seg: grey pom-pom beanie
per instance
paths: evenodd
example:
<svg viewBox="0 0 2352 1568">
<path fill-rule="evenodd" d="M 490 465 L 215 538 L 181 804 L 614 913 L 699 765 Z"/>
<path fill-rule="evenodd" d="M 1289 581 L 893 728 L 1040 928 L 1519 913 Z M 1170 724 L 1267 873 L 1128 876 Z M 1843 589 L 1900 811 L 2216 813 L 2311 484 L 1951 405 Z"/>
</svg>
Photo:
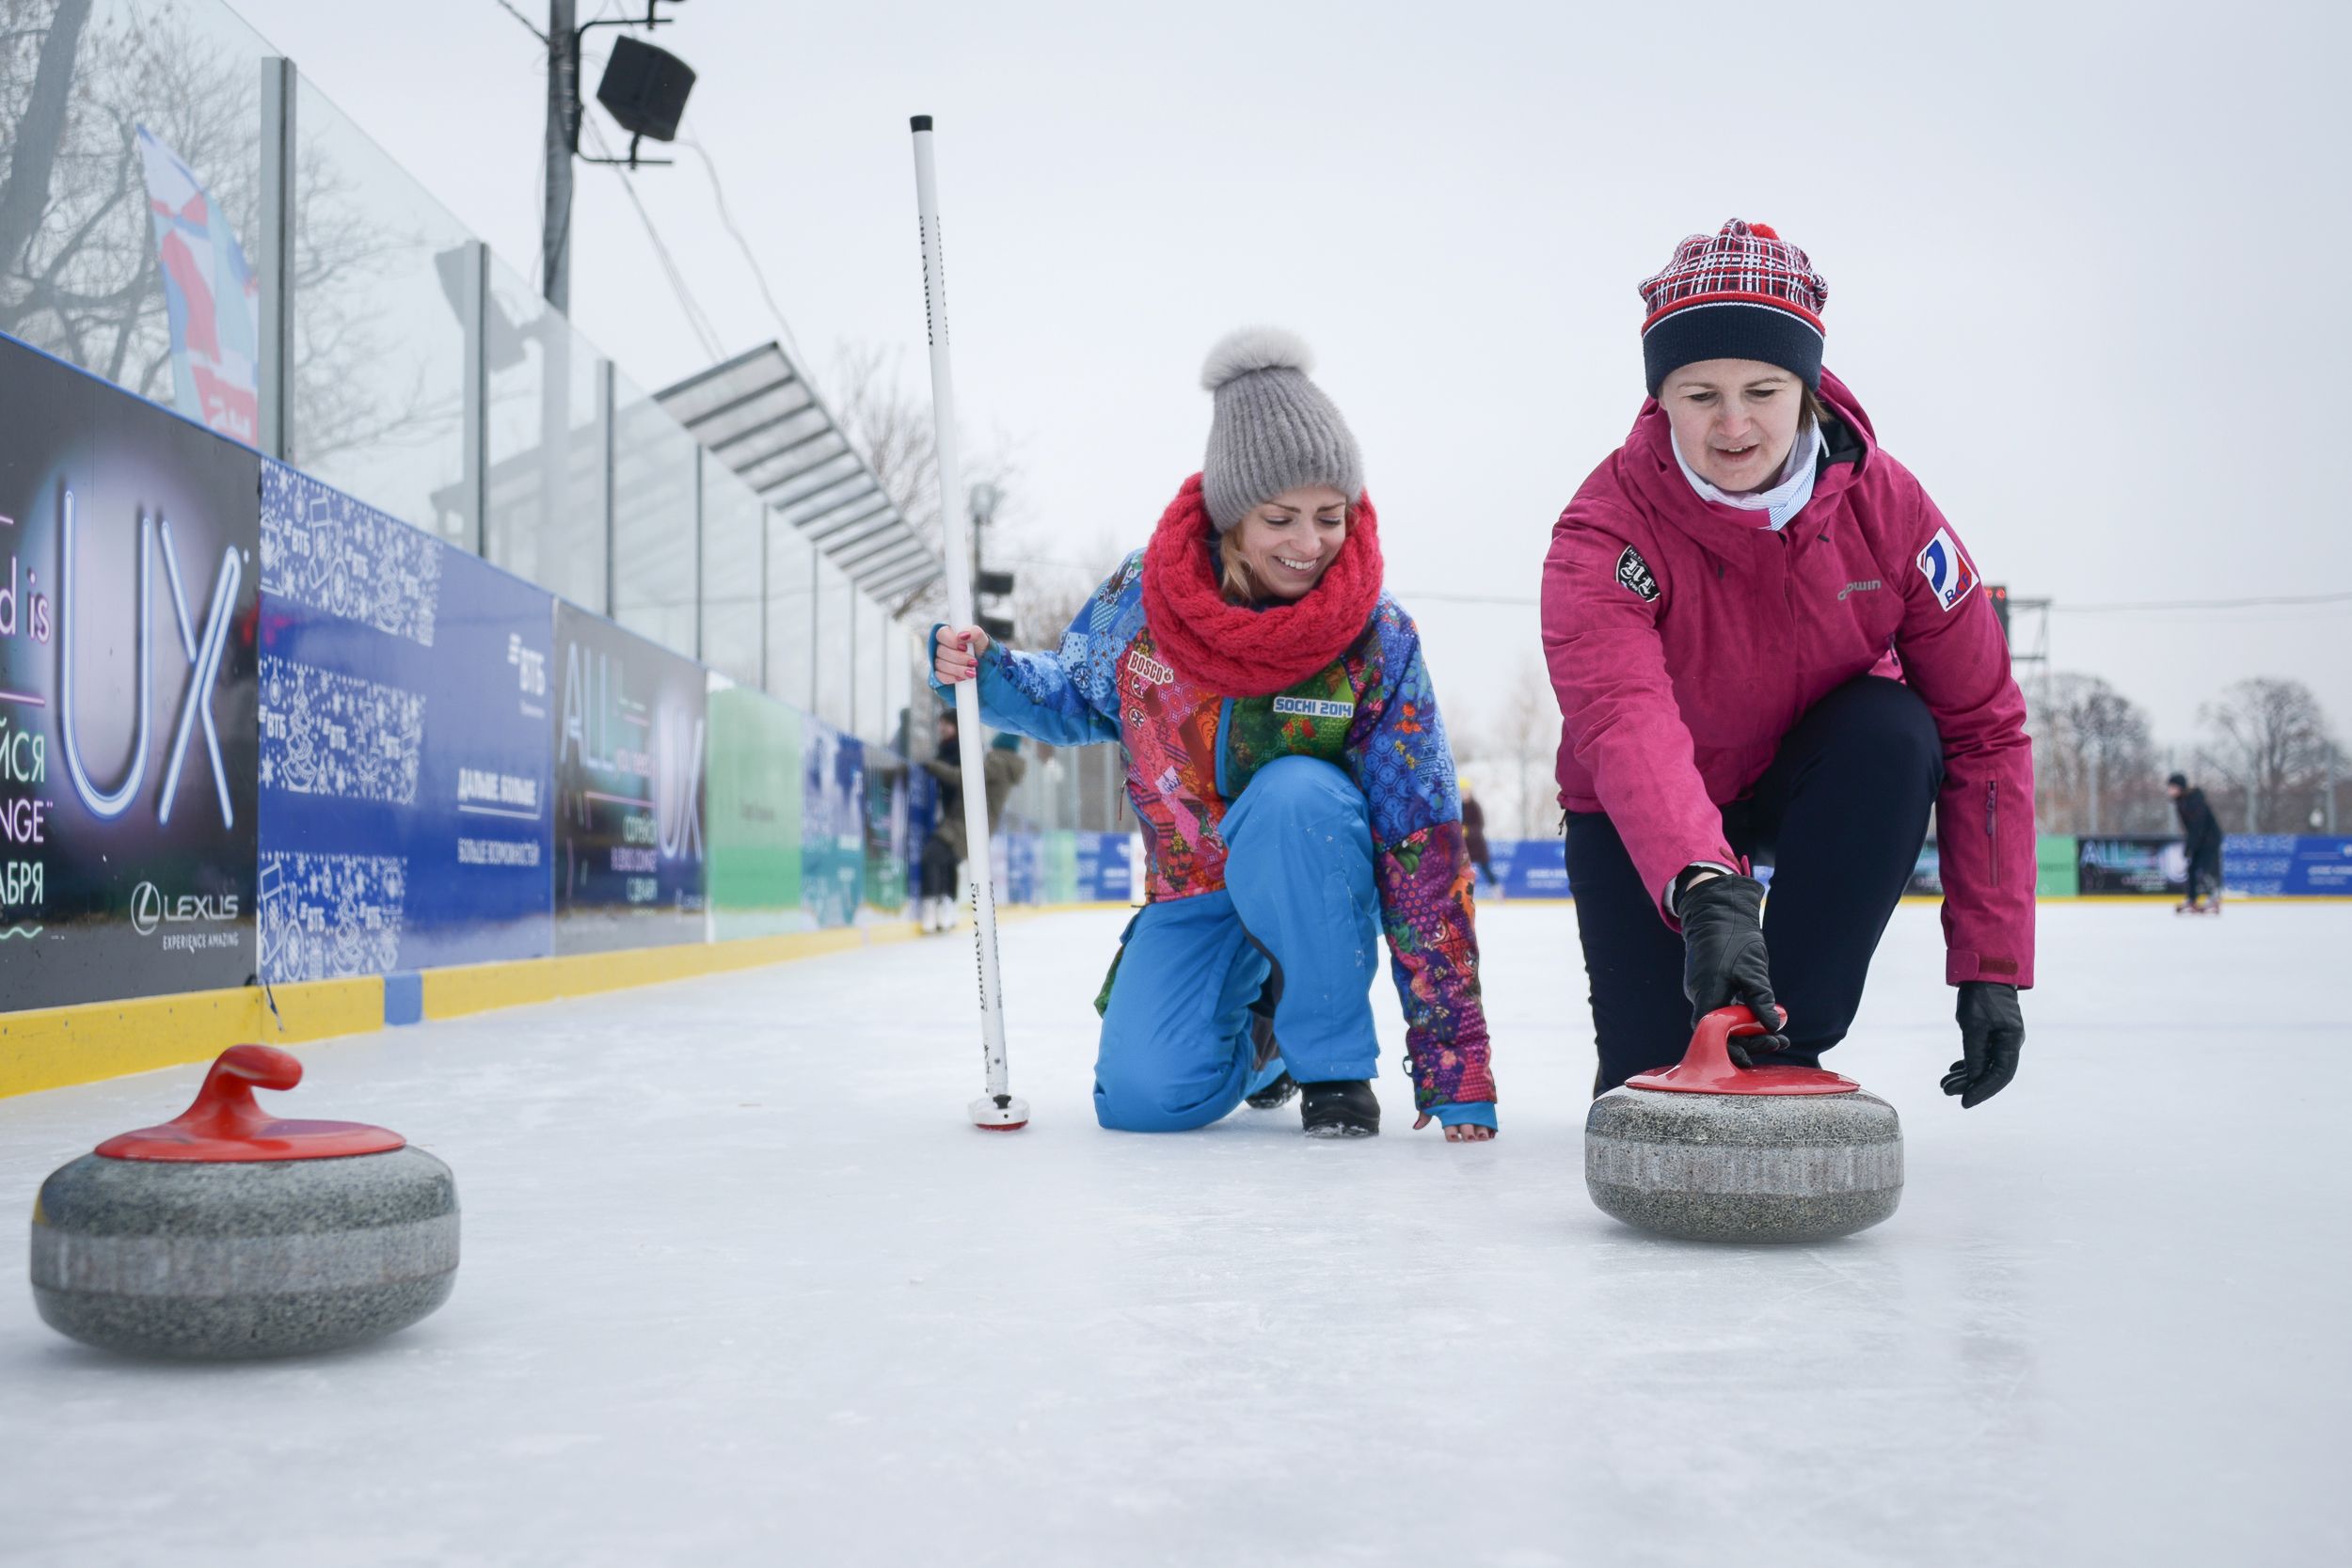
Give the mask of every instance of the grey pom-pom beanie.
<svg viewBox="0 0 2352 1568">
<path fill-rule="evenodd" d="M 1312 356 L 1299 337 L 1274 327 L 1251 327 L 1230 333 L 1213 348 L 1203 367 L 1202 384 L 1214 396 L 1214 413 L 1203 468 L 1203 496 L 1211 520 L 1220 534 L 1231 530 L 1254 507 L 1290 489 L 1315 484 L 1331 484 L 1353 502 L 1364 487 L 1359 445 L 1334 404 L 1310 378 Z"/>
</svg>

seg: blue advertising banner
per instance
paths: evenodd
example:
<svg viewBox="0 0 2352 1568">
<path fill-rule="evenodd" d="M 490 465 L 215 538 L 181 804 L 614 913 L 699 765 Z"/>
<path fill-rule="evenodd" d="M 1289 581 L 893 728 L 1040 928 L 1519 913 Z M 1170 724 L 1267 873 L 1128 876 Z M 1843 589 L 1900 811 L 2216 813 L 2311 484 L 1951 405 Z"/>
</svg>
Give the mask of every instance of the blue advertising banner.
<svg viewBox="0 0 2352 1568">
<path fill-rule="evenodd" d="M 259 460 L 250 451 L 8 338 L 0 340 L 0 1009 L 35 1008 L 246 985 L 254 974 L 256 502 Z"/>
<path fill-rule="evenodd" d="M 2224 885 L 2228 891 L 2252 896 L 2352 896 L 2352 838 L 2307 835 L 2227 835 L 2224 844 Z"/>
<path fill-rule="evenodd" d="M 919 841 L 910 842 L 911 804 L 908 765 L 890 750 L 876 746 L 865 748 L 866 833 L 863 904 L 879 912 L 894 915 L 902 912 L 911 895 L 907 870 Z"/>
<path fill-rule="evenodd" d="M 260 928 L 263 976 L 279 983 L 548 955 L 551 950 L 552 737 L 548 671 L 553 599 L 544 592 L 286 467 L 266 462 L 262 472 Z"/>
<path fill-rule="evenodd" d="M 991 846 L 991 865 L 999 895 L 1007 904 L 1036 904 L 1045 901 L 1044 875 L 1044 836 L 1032 832 L 1001 832 L 993 836 Z"/>
<path fill-rule="evenodd" d="M 1489 860 L 1505 898 L 1565 898 L 1569 896 L 1563 841 L 1557 838 L 1519 840 L 1488 840 Z M 1477 895 L 1492 896 L 1492 886 L 1482 876 L 1475 891 Z"/>
<path fill-rule="evenodd" d="M 707 679 L 702 666 L 561 600 L 556 603 L 554 669 L 557 689 L 555 950 L 560 955 L 706 941 L 705 781 Z"/>
<path fill-rule="evenodd" d="M 1131 902 L 1134 891 L 1131 835 L 1124 832 L 1084 832 L 1076 835 L 1076 898 L 1083 902 L 1106 902 L 1125 904 Z"/>
<path fill-rule="evenodd" d="M 818 927 L 838 927 L 853 923 L 861 901 L 861 885 L 866 865 L 866 809 L 864 744 L 817 719 L 803 717 L 803 901 Z"/>
</svg>

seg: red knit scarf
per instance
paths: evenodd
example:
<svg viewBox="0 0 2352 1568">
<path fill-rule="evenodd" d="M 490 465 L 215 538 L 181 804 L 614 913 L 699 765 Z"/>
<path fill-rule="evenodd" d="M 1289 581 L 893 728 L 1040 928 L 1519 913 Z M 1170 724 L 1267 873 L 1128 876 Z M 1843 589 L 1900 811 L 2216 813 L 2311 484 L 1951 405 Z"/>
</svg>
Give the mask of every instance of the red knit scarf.
<svg viewBox="0 0 2352 1568">
<path fill-rule="evenodd" d="M 1217 581 L 1215 531 L 1206 512 L 1200 473 L 1188 478 L 1160 520 L 1145 553 L 1143 593 L 1147 623 L 1155 649 L 1187 681 L 1227 697 L 1259 697 L 1284 691 L 1332 663 L 1360 637 L 1376 607 L 1384 576 L 1375 512 L 1367 495 L 1358 497 L 1340 552 L 1312 589 L 1300 598 L 1256 610 L 1225 601 Z"/>
</svg>

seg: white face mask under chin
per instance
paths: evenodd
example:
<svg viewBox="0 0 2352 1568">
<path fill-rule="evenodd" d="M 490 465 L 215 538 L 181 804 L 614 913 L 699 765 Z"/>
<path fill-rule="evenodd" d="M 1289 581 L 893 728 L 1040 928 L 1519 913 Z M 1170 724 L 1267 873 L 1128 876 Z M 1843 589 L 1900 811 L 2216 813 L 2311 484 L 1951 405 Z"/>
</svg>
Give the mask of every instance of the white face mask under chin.
<svg viewBox="0 0 2352 1568">
<path fill-rule="evenodd" d="M 1794 441 L 1778 478 L 1770 488 L 1741 496 L 1723 491 L 1692 470 L 1670 432 L 1670 443 L 1685 479 L 1702 499 L 1745 511 L 1765 511 L 1770 530 L 1778 531 L 1804 508 L 1813 491 L 1823 438 L 1819 423 L 1809 421 Z"/>
</svg>

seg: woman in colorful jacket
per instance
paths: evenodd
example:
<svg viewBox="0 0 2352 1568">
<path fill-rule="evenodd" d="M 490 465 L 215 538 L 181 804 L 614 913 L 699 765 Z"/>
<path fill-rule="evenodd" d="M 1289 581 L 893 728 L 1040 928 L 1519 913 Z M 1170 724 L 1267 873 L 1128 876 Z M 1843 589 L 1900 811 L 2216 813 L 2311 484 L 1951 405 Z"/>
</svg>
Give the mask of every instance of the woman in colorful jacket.
<svg viewBox="0 0 2352 1568">
<path fill-rule="evenodd" d="M 1150 853 L 1150 901 L 1130 925 L 1105 990 L 1093 1099 L 1104 1128 L 1173 1132 L 1214 1123 L 1240 1104 L 1279 1105 L 1296 1082 L 1309 1135 L 1360 1136 L 1377 1132 L 1376 1036 L 1368 994 L 1385 933 L 1407 1025 L 1406 1065 L 1422 1127 L 1435 1117 L 1452 1142 L 1486 1139 L 1496 1127 L 1470 889 L 1452 758 L 1412 622 L 1382 588 L 1382 558 L 1357 444 L 1334 404 L 1310 379 L 1306 347 L 1286 333 L 1239 331 L 1217 344 L 1203 372 L 1215 406 L 1204 470 L 1184 483 L 1150 541 L 1097 590 L 1051 654 L 1009 651 L 974 627 L 933 629 L 934 686 L 976 678 L 986 721 L 1057 745 L 1119 741 Z"/>
<path fill-rule="evenodd" d="M 2035 844 L 2030 752 L 2005 641 L 1969 555 L 1915 478 L 1880 448 L 1860 403 L 1822 364 L 1825 283 L 1803 252 L 1765 227 L 1736 221 L 1682 242 L 1667 267 L 1642 285 L 1648 392 L 1629 437 L 1586 481 L 1555 526 L 1542 589 L 1543 643 L 1565 721 L 1556 768 L 1599 1053 L 1597 1093 L 1681 1056 L 1696 1015 L 1731 1002 L 1750 1006 L 1776 1033 L 1749 1043 L 1754 1059 L 1811 1065 L 1847 1034 L 1872 955 L 1914 867 L 1932 802 L 1937 812 L 1947 983 L 1955 987 L 1963 1053 L 1941 1085 L 1971 1108 L 2010 1083 L 2024 1036 L 2018 993 L 2033 981 Z M 1750 858 L 1773 866 L 1769 907 Z"/>
</svg>

